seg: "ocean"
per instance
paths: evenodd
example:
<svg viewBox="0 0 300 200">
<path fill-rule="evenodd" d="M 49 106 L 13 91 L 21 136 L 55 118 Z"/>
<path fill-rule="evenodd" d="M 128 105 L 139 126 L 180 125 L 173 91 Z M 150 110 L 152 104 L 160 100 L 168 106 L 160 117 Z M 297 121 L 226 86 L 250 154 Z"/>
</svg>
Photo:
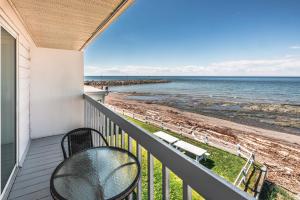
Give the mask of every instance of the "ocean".
<svg viewBox="0 0 300 200">
<path fill-rule="evenodd" d="M 129 99 L 145 101 L 169 106 L 192 112 L 225 119 L 245 124 L 281 131 L 297 134 L 300 134 L 300 77 L 228 77 L 174 76 L 87 76 L 84 80 L 132 80 L 159 79 L 172 81 L 168 83 L 121 86 L 109 87 L 110 92 L 130 93 Z"/>
</svg>

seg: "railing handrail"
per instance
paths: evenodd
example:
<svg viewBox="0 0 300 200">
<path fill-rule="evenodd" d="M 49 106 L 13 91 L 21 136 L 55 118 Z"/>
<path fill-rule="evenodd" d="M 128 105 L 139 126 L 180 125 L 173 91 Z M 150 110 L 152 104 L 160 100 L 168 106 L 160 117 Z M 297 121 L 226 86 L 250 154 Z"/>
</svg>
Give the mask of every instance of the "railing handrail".
<svg viewBox="0 0 300 200">
<path fill-rule="evenodd" d="M 239 189 L 224 179 L 215 174 L 208 169 L 201 165 L 197 164 L 191 159 L 183 154 L 179 154 L 178 151 L 163 142 L 159 141 L 154 135 L 149 133 L 145 130 L 133 124 L 101 103 L 98 102 L 89 96 L 85 94 L 83 96 L 85 100 L 86 100 L 96 108 L 120 127 L 124 131 L 141 145 L 155 157 L 172 171 L 191 187 L 200 194 L 206 199 L 236 199 L 234 200 L 243 199 L 255 199 L 245 192 Z"/>
</svg>

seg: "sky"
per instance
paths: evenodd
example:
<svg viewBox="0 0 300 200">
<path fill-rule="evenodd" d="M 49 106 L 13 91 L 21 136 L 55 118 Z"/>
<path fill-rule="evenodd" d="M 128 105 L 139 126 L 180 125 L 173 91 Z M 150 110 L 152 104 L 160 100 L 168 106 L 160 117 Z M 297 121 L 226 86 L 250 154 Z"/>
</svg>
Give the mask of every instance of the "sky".
<svg viewBox="0 0 300 200">
<path fill-rule="evenodd" d="M 171 76 L 182 75 L 191 76 L 300 76 L 300 0 L 163 0 L 136 0 L 133 4 L 112 24 L 91 43 L 84 51 L 85 75 L 103 76 L 107 75 L 120 76 L 138 75 Z"/>
</svg>

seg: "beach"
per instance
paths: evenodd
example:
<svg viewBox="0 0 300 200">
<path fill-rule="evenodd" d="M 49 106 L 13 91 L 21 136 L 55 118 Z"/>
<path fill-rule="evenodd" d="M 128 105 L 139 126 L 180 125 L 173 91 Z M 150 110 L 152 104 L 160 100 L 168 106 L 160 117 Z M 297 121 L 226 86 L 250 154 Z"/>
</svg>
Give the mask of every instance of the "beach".
<svg viewBox="0 0 300 200">
<path fill-rule="evenodd" d="M 110 91 L 131 94 L 126 98 L 134 100 L 139 100 L 180 109 L 183 110 L 208 116 L 219 118 L 243 124 L 276 131 L 300 135 L 300 78 L 262 77 L 128 77 L 128 79 L 133 78 L 138 79 L 153 79 L 153 78 L 170 81 L 169 83 L 145 84 L 110 87 Z M 114 77 L 118 79 L 121 77 Z"/>
<path fill-rule="evenodd" d="M 139 99 L 135 99 L 130 97 L 140 94 L 127 92 L 111 92 L 106 99 L 106 103 L 121 109 L 129 110 L 134 113 L 146 116 L 149 115 L 149 111 L 159 113 L 161 120 L 166 123 L 169 123 L 196 130 L 210 130 L 219 134 L 217 137 L 222 140 L 237 144 L 238 143 L 255 153 L 255 158 L 259 163 L 264 164 L 268 167 L 268 180 L 281 186 L 294 193 L 300 193 L 300 170 L 299 166 L 300 160 L 300 135 L 287 133 L 281 131 L 277 131 L 239 123 L 214 117 L 192 112 L 167 105 L 164 105 L 151 100 Z"/>
</svg>

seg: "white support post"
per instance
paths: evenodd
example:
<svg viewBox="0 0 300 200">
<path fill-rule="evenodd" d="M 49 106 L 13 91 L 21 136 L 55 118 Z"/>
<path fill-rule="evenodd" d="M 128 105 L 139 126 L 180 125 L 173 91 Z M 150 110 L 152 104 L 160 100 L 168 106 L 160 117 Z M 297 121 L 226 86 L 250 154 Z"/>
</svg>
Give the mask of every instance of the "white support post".
<svg viewBox="0 0 300 200">
<path fill-rule="evenodd" d="M 208 144 L 208 137 L 206 133 L 204 137 L 203 135 L 203 142 L 206 144 Z"/>
<path fill-rule="evenodd" d="M 195 135 L 193 129 L 191 129 L 191 134 L 195 139 Z"/>
<path fill-rule="evenodd" d="M 154 178 L 154 162 L 153 157 L 149 151 L 148 151 L 147 155 L 148 159 L 147 158 L 148 166 L 148 200 L 154 200 L 154 180 L 153 182 Z"/>
<path fill-rule="evenodd" d="M 137 198 L 138 200 L 142 199 L 142 178 L 140 178 L 140 179 L 137 186 Z M 136 147 L 137 152 L 135 153 L 137 153 L 137 157 L 139 161 L 141 166 L 142 166 L 142 148 L 140 144 L 137 143 L 137 149 Z M 141 168 L 141 175 L 142 173 L 142 167 Z"/>
<path fill-rule="evenodd" d="M 191 200 L 192 198 L 192 191 L 189 185 L 184 181 L 183 182 L 183 200 Z"/>
<path fill-rule="evenodd" d="M 169 200 L 170 198 L 170 175 L 169 175 L 170 173 L 168 168 L 163 164 L 162 165 L 162 189 L 163 195 L 162 193 L 163 199 L 164 200 Z"/>
<path fill-rule="evenodd" d="M 240 144 L 237 144 L 237 154 L 240 158 L 241 154 L 241 151 L 240 153 L 241 148 Z"/>
</svg>

